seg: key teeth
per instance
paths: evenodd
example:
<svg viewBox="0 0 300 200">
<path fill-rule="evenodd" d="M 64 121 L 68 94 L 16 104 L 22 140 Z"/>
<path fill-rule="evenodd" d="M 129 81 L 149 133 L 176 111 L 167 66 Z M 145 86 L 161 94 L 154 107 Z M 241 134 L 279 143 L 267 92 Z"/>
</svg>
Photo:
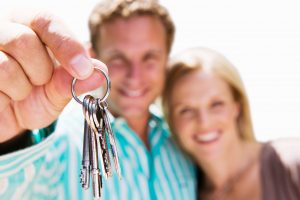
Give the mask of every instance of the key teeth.
<svg viewBox="0 0 300 200">
<path fill-rule="evenodd" d="M 110 177 L 112 177 L 112 172 L 110 170 L 107 174 L 108 179 Z"/>
<path fill-rule="evenodd" d="M 80 182 L 83 188 L 84 188 L 85 182 L 85 177 L 83 171 L 81 171 L 80 174 L 79 178 L 80 176 Z"/>
<path fill-rule="evenodd" d="M 89 188 L 89 178 L 87 172 L 87 170 L 85 169 L 81 169 L 80 176 L 80 181 L 82 188 L 87 189 Z"/>
</svg>

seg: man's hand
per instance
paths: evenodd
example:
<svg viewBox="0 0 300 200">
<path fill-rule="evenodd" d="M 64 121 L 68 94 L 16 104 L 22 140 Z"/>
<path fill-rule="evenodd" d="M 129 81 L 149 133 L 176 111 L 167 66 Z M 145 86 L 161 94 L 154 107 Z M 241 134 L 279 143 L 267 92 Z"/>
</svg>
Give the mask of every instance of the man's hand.
<svg viewBox="0 0 300 200">
<path fill-rule="evenodd" d="M 106 66 L 102 63 L 98 61 L 90 59 L 83 45 L 78 42 L 66 28 L 61 21 L 51 15 L 38 13 L 34 15 L 27 15 L 9 22 L 0 23 L 0 143 L 10 139 L 26 129 L 32 129 L 45 127 L 54 121 L 58 116 L 71 98 L 71 82 L 73 77 L 83 80 L 88 79 L 83 82 L 79 81 L 76 85 L 76 93 L 81 93 L 96 88 L 103 82 L 104 78 L 95 74 L 92 75 L 94 65 L 101 68 L 107 72 Z"/>
</svg>

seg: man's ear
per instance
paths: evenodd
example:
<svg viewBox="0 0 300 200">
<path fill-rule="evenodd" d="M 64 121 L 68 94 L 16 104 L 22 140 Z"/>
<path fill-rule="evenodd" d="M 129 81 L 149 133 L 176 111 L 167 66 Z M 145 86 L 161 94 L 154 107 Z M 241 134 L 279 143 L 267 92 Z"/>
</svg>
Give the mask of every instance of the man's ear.
<svg viewBox="0 0 300 200">
<path fill-rule="evenodd" d="M 90 57 L 93 58 L 95 58 L 96 60 L 97 56 L 93 48 L 92 49 L 92 44 L 89 42 L 88 41 L 85 45 Z"/>
</svg>

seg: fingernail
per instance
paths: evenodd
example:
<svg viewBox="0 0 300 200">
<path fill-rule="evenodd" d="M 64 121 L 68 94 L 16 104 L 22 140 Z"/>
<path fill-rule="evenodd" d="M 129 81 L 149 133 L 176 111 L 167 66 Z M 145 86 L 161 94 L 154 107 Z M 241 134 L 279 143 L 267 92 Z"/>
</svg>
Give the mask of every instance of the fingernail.
<svg viewBox="0 0 300 200">
<path fill-rule="evenodd" d="M 90 59 L 87 57 L 83 55 L 79 54 L 80 55 L 77 55 L 72 58 L 70 63 L 73 69 L 79 77 L 84 78 L 88 77 L 92 72 L 93 70 L 93 65 Z"/>
</svg>

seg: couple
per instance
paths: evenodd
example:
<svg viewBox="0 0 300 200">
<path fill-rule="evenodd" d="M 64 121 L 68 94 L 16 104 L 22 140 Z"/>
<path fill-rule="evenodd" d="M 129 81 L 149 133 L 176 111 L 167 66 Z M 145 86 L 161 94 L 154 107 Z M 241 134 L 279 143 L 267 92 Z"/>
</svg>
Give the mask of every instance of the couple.
<svg viewBox="0 0 300 200">
<path fill-rule="evenodd" d="M 130 1 L 104 1 L 95 8 L 90 17 L 90 26 L 92 49 L 89 54 L 107 64 L 112 87 L 108 101 L 110 113 L 114 116 L 112 126 L 116 136 L 123 177 L 121 181 L 114 175 L 111 180 L 104 181 L 103 199 L 289 199 L 298 198 L 299 180 L 293 174 L 298 172 L 282 166 L 295 166 L 281 158 L 273 144 L 259 144 L 254 140 L 247 98 L 240 79 L 232 65 L 222 56 L 211 50 L 201 48 L 189 50 L 170 61 L 168 70 L 166 66 L 174 35 L 174 25 L 167 11 L 156 1 L 134 0 Z M 7 23 L 1 26 L 0 49 L 0 62 L 1 68 L 0 83 L 0 134 L 1 150 L 3 154 L 0 158 L 0 197 L 4 199 L 92 199 L 91 190 L 83 191 L 79 183 L 79 172 L 82 146 L 83 118 L 80 105 L 68 106 L 63 114 L 58 118 L 64 108 L 71 98 L 70 86 L 73 77 L 86 80 L 77 83 L 76 92 L 81 93 L 97 88 L 105 80 L 93 72 L 93 65 L 107 70 L 104 64 L 96 60 L 90 59 L 86 50 L 62 25 L 60 21 L 52 16 L 41 14 L 19 19 L 13 23 Z M 163 90 L 164 111 L 172 133 L 172 137 L 162 116 L 154 107 L 150 106 Z M 196 170 L 189 158 L 198 166 Z M 284 184 L 278 184 L 278 180 L 283 180 Z M 39 128 L 39 131 L 28 131 Z"/>
</svg>

